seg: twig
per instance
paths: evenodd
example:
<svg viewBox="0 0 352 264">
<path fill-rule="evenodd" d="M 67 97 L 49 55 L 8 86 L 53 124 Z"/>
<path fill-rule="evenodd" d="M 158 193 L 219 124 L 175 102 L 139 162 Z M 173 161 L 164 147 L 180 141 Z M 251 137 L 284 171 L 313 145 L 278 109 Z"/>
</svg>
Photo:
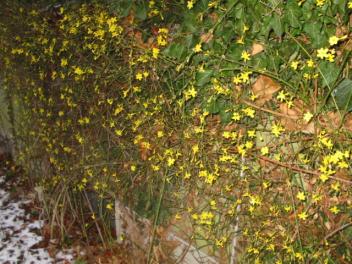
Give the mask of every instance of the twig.
<svg viewBox="0 0 352 264">
<path fill-rule="evenodd" d="M 241 206 L 239 203 L 236 208 L 236 212 L 237 214 L 236 219 L 236 223 L 234 231 L 234 236 L 233 238 L 231 248 L 232 246 L 231 253 L 231 257 L 230 264 L 236 264 L 237 262 L 236 249 L 238 242 L 238 234 L 237 234 L 239 231 L 239 214 L 241 210 Z M 241 180 L 244 176 L 244 171 L 245 170 L 241 169 L 240 176 Z M 245 163 L 245 159 L 243 156 L 241 161 L 242 165 Z"/>
<path fill-rule="evenodd" d="M 148 252 L 147 259 L 147 264 L 150 264 L 152 260 L 151 254 L 153 249 L 154 239 L 155 239 L 156 231 L 160 213 L 162 201 L 163 199 L 165 189 L 166 181 L 168 173 L 166 172 L 164 177 L 160 193 L 159 200 L 157 205 L 157 209 L 153 227 L 152 235 Z"/>
<path fill-rule="evenodd" d="M 320 173 L 316 171 L 313 171 L 304 169 L 297 167 L 284 163 L 283 163 L 279 161 L 273 160 L 269 158 L 262 156 L 258 158 L 260 159 L 271 163 L 278 165 L 282 167 L 285 167 L 291 169 L 291 170 L 307 174 L 316 175 L 320 175 Z"/>
<path fill-rule="evenodd" d="M 252 107 L 262 111 L 265 112 L 278 116 L 294 120 L 298 120 L 298 118 L 296 117 L 291 116 L 274 111 L 266 108 L 261 107 L 257 105 L 246 100 L 242 99 L 241 101 L 247 105 L 248 105 Z"/>
<path fill-rule="evenodd" d="M 103 244 L 104 248 L 106 248 L 106 245 L 100 228 L 98 223 L 96 219 L 94 217 L 94 221 L 98 232 L 101 240 Z M 92 214 L 94 214 L 94 211 L 91 204 L 87 194 L 85 190 L 84 189 L 84 194 L 88 204 L 88 206 Z"/>
<path fill-rule="evenodd" d="M 294 171 L 301 172 L 301 173 L 313 175 L 320 176 L 320 173 L 317 171 L 308 170 L 293 166 L 279 161 L 273 160 L 269 158 L 262 156 L 258 158 L 260 159 L 271 163 L 278 165 L 282 167 L 285 167 Z M 329 178 L 343 182 L 348 184 L 352 184 L 352 181 L 341 178 L 334 176 L 329 176 Z"/>
<path fill-rule="evenodd" d="M 347 223 L 336 229 L 324 237 L 324 241 L 325 241 L 332 237 L 336 234 L 344 229 L 348 228 L 348 227 L 352 226 L 352 222 L 348 222 L 350 223 Z"/>
</svg>

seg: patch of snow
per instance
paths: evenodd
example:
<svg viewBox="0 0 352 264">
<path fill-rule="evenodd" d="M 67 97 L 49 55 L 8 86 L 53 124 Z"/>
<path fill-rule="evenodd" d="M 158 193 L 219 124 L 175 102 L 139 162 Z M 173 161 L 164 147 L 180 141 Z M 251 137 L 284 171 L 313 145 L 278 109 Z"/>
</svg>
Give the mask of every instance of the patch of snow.
<svg viewBox="0 0 352 264">
<path fill-rule="evenodd" d="M 2 189 L 0 189 L 0 263 L 13 264 L 21 263 L 26 264 L 31 264 L 72 263 L 74 258 L 72 252 L 72 251 L 67 250 L 60 252 L 53 258 L 51 257 L 46 249 L 40 248 L 33 249 L 31 248 L 40 242 L 44 239 L 33 231 L 40 229 L 43 227 L 44 222 L 39 220 L 30 221 L 30 218 L 21 207 L 24 204 L 31 202 L 27 200 L 15 201 L 11 201 L 9 193 Z M 5 180 L 3 176 L 0 176 L 0 184 L 4 184 Z"/>
</svg>

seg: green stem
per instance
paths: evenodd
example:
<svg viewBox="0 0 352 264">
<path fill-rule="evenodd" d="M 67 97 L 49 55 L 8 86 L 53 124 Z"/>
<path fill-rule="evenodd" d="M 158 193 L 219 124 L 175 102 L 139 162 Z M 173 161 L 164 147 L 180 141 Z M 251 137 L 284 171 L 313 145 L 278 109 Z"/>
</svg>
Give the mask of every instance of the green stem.
<svg viewBox="0 0 352 264">
<path fill-rule="evenodd" d="M 151 242 L 150 240 L 150 245 L 148 251 L 147 260 L 147 264 L 150 264 L 152 260 L 152 259 L 151 255 L 155 238 L 156 230 L 159 219 L 162 201 L 163 199 L 165 189 L 167 176 L 168 174 L 166 170 L 165 176 L 163 180 L 160 194 L 157 206 L 155 219 L 154 220 L 153 228 Z"/>
</svg>

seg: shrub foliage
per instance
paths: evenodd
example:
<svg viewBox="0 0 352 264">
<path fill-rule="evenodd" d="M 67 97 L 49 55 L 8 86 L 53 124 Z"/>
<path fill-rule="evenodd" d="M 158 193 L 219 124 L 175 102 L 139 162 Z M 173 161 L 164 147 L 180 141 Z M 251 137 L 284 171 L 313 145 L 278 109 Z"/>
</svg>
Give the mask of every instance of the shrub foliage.
<svg viewBox="0 0 352 264">
<path fill-rule="evenodd" d="M 352 262 L 351 183 L 352 82 L 350 78 L 351 58 L 350 26 L 352 2 L 345 0 L 226 0 L 189 0 L 111 1 L 75 2 L 45 7 L 41 4 L 24 4 L 20 2 L 1 1 L 1 77 L 7 93 L 11 94 L 23 112 L 16 134 L 19 160 L 30 174 L 37 159 L 46 165 L 45 173 L 30 177 L 34 182 L 43 186 L 45 193 L 56 201 L 49 211 L 52 216 L 59 209 L 67 208 L 68 200 L 59 195 L 64 189 L 70 197 L 78 197 L 88 193 L 97 193 L 105 207 L 102 214 L 77 217 L 83 228 L 112 211 L 114 196 L 118 197 L 142 216 L 154 220 L 155 225 L 176 226 L 180 235 L 225 262 L 230 260 L 235 242 L 238 258 L 244 263 L 348 263 Z M 81 211 L 79 205 L 71 205 L 71 210 Z"/>
</svg>

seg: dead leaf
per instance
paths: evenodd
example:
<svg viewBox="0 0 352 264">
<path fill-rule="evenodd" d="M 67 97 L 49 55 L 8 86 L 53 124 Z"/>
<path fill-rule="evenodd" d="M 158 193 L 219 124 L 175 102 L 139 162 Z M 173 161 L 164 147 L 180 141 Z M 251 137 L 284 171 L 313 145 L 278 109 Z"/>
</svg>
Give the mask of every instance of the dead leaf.
<svg viewBox="0 0 352 264">
<path fill-rule="evenodd" d="M 322 127 L 328 131 L 333 131 L 337 129 L 339 129 L 341 121 L 341 117 L 339 113 L 330 111 L 331 112 L 324 113 L 319 116 L 319 122 Z M 342 128 L 343 128 L 349 131 L 352 131 L 352 113 L 350 113 L 345 116 L 344 121 Z"/>
<path fill-rule="evenodd" d="M 140 144 L 139 148 L 140 154 L 141 159 L 144 161 L 146 161 L 149 157 L 151 153 L 150 154 L 150 149 L 146 148 L 143 144 Z"/>
<path fill-rule="evenodd" d="M 314 134 L 315 132 L 315 127 L 314 122 L 304 123 L 303 120 L 303 114 L 308 111 L 307 107 L 304 106 L 303 102 L 299 100 L 295 100 L 294 102 L 294 106 L 290 108 L 289 108 L 287 104 L 285 103 L 279 105 L 280 111 L 283 114 L 287 116 L 288 117 L 282 117 L 281 119 L 281 123 L 285 128 L 288 131 L 297 131 L 310 134 Z"/>
<path fill-rule="evenodd" d="M 201 42 L 206 43 L 210 42 L 213 38 L 213 36 L 212 32 L 210 32 L 202 34 L 200 38 L 201 40 Z"/>
<path fill-rule="evenodd" d="M 269 77 L 262 75 L 260 75 L 255 82 L 252 87 L 252 91 L 253 93 L 257 98 L 255 102 L 258 106 L 263 106 L 264 104 L 272 99 L 274 93 L 280 90 L 280 85 Z"/>
<path fill-rule="evenodd" d="M 213 12 L 208 15 L 210 19 L 211 19 L 213 23 L 216 23 L 218 20 L 218 14 L 215 12 Z"/>
<path fill-rule="evenodd" d="M 251 55 L 253 56 L 260 53 L 264 50 L 264 46 L 263 45 L 258 43 L 254 43 L 252 46 L 252 48 Z"/>
</svg>

